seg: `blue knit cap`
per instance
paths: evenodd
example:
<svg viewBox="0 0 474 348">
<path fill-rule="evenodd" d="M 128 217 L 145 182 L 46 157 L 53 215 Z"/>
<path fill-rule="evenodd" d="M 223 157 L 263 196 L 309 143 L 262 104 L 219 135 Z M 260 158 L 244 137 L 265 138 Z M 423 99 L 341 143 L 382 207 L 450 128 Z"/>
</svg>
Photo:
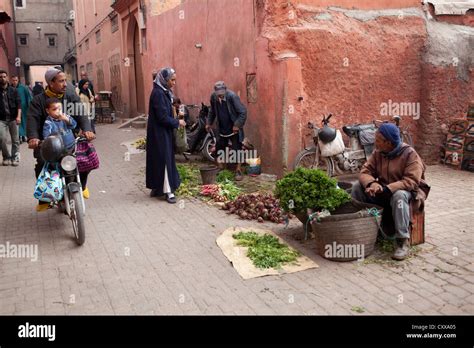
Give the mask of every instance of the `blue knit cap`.
<svg viewBox="0 0 474 348">
<path fill-rule="evenodd" d="M 401 143 L 400 132 L 398 128 L 395 124 L 391 123 L 383 123 L 378 129 L 378 131 L 382 134 L 384 138 L 390 141 L 393 145 L 397 146 Z"/>
</svg>

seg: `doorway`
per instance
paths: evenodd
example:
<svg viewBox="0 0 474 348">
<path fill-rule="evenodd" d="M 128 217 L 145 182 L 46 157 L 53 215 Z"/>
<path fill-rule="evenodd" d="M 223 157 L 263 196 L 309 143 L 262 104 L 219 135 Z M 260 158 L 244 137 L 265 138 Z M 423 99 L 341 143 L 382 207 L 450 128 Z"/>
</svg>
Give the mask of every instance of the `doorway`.
<svg viewBox="0 0 474 348">
<path fill-rule="evenodd" d="M 136 84 L 134 92 L 136 96 L 136 109 L 138 114 L 144 114 L 146 110 L 145 100 L 144 85 L 143 69 L 142 60 L 142 56 L 140 52 L 140 30 L 136 21 L 135 22 L 134 36 L 133 45 L 133 50 L 135 74 L 135 78 Z"/>
</svg>

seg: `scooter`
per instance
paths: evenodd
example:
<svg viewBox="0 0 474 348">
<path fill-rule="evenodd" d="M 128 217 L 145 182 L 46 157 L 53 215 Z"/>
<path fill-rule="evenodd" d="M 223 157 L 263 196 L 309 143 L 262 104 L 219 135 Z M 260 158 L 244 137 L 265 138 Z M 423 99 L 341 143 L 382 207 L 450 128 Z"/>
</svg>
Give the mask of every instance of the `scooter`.
<svg viewBox="0 0 474 348">
<path fill-rule="evenodd" d="M 212 162 L 216 161 L 216 139 L 214 131 L 208 132 L 206 130 L 206 122 L 209 111 L 209 107 L 202 102 L 201 108 L 198 119 L 190 128 L 186 130 L 187 134 L 188 150 L 182 153 L 187 160 L 191 154 L 195 153 L 200 152 L 204 158 Z"/>
<path fill-rule="evenodd" d="M 375 125 L 371 124 L 348 126 L 343 127 L 344 133 L 349 136 L 349 148 L 345 147 L 340 131 L 328 126 L 332 113 L 327 116 L 323 116 L 322 124 L 322 128 L 316 127 L 312 122 L 308 122 L 308 128 L 313 131 L 313 139 L 314 145 L 301 151 L 297 156 L 294 163 L 294 169 L 301 167 L 324 170 L 330 178 L 336 174 L 343 174 L 348 171 L 354 173 L 358 172 L 372 152 L 375 139 Z M 362 131 L 365 136 L 365 142 L 361 144 L 361 136 Z"/>
<path fill-rule="evenodd" d="M 349 147 L 346 148 L 340 132 L 333 128 L 329 127 L 329 121 L 333 114 L 329 114 L 327 117 L 323 116 L 322 124 L 322 128 L 317 127 L 312 123 L 308 121 L 308 128 L 313 131 L 313 140 L 314 144 L 311 148 L 306 148 L 297 155 L 294 164 L 294 169 L 301 167 L 325 170 L 329 176 L 339 175 L 349 173 L 358 173 L 363 165 L 374 150 L 375 134 L 378 123 L 383 123 L 388 121 L 373 120 L 373 123 L 365 124 L 359 124 L 348 126 L 343 126 L 343 131 L 349 138 Z M 412 146 L 413 144 L 412 138 L 407 128 L 400 130 L 402 140 Z M 392 120 L 400 128 L 400 116 L 394 116 Z"/>
<path fill-rule="evenodd" d="M 73 152 L 69 155 L 63 147 L 62 155 L 58 158 L 49 158 L 41 152 L 44 161 L 47 161 L 54 165 L 59 163 L 60 176 L 62 181 L 64 192 L 63 199 L 55 204 L 58 208 L 59 212 L 63 213 L 69 217 L 72 224 L 75 240 L 78 245 L 83 245 L 85 241 L 85 223 L 84 219 L 85 213 L 85 204 L 79 172 L 76 159 L 76 155 L 77 144 L 88 139 L 79 136 L 75 141 L 75 146 Z M 48 142 L 54 141 L 54 135 L 45 139 L 40 146 L 43 148 L 48 148 Z"/>
</svg>

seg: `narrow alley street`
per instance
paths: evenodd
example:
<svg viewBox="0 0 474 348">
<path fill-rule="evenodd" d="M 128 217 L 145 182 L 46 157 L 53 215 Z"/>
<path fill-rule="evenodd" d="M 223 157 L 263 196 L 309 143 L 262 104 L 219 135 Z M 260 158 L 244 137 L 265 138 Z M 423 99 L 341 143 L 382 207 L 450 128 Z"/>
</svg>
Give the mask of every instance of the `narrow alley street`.
<svg viewBox="0 0 474 348">
<path fill-rule="evenodd" d="M 429 166 L 427 173 L 432 192 L 427 204 L 426 224 L 427 242 L 417 248 L 415 255 L 399 264 L 377 256 L 362 262 L 341 263 L 325 260 L 316 254 L 313 241 L 301 242 L 302 224 L 294 219 L 286 230 L 283 225 L 265 223 L 263 228 L 272 229 L 318 264 L 319 268 L 284 275 L 242 280 L 214 241 L 222 231 L 233 226 L 256 226 L 256 222 L 242 221 L 198 200 L 188 200 L 173 206 L 150 196 L 144 185 L 145 154 L 132 155 L 130 161 L 124 161 L 125 148 L 119 144 L 136 139 L 144 134 L 144 130 L 129 129 L 119 130 L 116 125 L 98 125 L 98 136 L 95 142 L 101 161 L 101 168 L 91 174 L 89 181 L 91 197 L 86 203 L 86 243 L 80 248 L 74 243 L 69 219 L 55 210 L 39 213 L 35 212 L 33 162 L 32 154 L 24 143 L 21 148 L 22 161 L 19 167 L 0 167 L 0 243 L 38 244 L 38 259 L 0 258 L 0 314 L 323 314 L 468 314 L 474 312 L 473 202 L 474 180 L 471 173 L 453 170 L 440 166 Z"/>
</svg>

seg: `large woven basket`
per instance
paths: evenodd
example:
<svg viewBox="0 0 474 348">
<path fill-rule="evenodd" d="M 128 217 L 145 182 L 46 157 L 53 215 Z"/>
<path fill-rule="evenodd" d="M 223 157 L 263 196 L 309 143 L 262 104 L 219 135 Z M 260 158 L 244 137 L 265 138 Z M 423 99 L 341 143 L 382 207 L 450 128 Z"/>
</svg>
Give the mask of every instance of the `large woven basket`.
<svg viewBox="0 0 474 348">
<path fill-rule="evenodd" d="M 312 228 L 316 237 L 316 245 L 318 254 L 327 259 L 334 261 L 352 261 L 357 259 L 364 258 L 373 252 L 378 232 L 378 227 L 381 221 L 382 209 L 381 207 L 353 200 L 337 209 L 330 216 L 320 219 L 320 222 L 312 221 Z M 369 213 L 368 209 L 375 208 L 379 211 L 378 217 L 373 215 L 374 209 Z"/>
</svg>

